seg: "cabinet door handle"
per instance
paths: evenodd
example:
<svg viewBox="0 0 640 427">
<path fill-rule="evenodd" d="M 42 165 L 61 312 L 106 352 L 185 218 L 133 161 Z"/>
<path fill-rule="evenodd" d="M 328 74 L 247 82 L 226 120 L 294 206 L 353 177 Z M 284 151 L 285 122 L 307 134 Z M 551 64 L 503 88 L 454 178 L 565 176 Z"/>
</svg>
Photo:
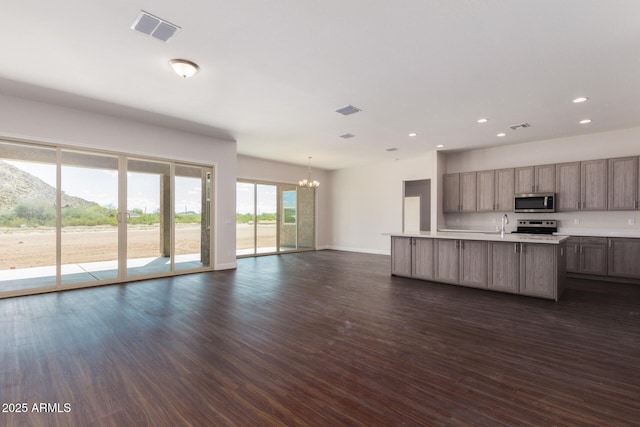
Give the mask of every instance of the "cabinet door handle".
<svg viewBox="0 0 640 427">
<path fill-rule="evenodd" d="M 574 246 L 574 253 L 576 253 L 577 255 L 578 251 L 578 246 L 576 243 Z"/>
<path fill-rule="evenodd" d="M 521 245 L 521 252 L 524 253 L 526 252 L 526 247 L 524 243 L 519 244 Z"/>
<path fill-rule="evenodd" d="M 612 239 L 609 239 L 608 242 L 609 249 L 610 248 L 612 247 Z"/>
<path fill-rule="evenodd" d="M 580 250 L 580 254 L 583 254 L 583 248 L 581 245 Z"/>
<path fill-rule="evenodd" d="M 518 252 L 518 243 L 514 243 L 514 253 L 517 254 Z"/>
</svg>

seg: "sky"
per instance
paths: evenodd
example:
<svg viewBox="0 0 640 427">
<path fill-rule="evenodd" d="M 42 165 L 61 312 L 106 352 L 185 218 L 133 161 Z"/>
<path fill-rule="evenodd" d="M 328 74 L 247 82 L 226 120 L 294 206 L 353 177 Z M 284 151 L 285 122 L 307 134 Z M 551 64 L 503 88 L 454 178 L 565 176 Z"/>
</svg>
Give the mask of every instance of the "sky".
<svg viewBox="0 0 640 427">
<path fill-rule="evenodd" d="M 116 208 L 118 204 L 117 196 L 118 184 L 118 171 L 112 170 L 96 169 L 62 166 L 62 190 L 68 195 L 79 197 L 99 204 L 103 206 Z M 127 192 L 127 210 L 140 209 L 146 213 L 152 213 L 160 208 L 160 186 L 158 176 L 153 174 L 133 173 L 128 173 Z M 201 212 L 201 183 L 199 178 L 175 177 L 175 209 L 178 214 L 186 211 Z M 52 164 L 34 163 L 9 160 L 4 161 L 22 170 L 35 176 L 55 188 L 56 184 L 56 166 Z"/>
<path fill-rule="evenodd" d="M 277 213 L 277 185 L 256 184 L 256 216 L 265 213 Z M 238 182 L 236 185 L 236 213 L 241 214 L 254 214 L 254 183 L 248 183 Z M 296 207 L 296 191 L 283 191 L 283 208 Z"/>
</svg>

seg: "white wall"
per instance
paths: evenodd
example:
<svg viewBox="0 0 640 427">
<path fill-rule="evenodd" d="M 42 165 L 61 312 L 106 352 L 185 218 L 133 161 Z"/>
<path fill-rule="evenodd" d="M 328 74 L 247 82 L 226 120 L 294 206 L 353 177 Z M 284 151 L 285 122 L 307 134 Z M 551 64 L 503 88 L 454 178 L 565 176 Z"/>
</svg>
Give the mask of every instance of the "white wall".
<svg viewBox="0 0 640 427">
<path fill-rule="evenodd" d="M 640 127 L 607 132 L 549 140 L 447 154 L 446 159 L 446 172 L 451 173 L 568 162 L 640 155 Z M 558 219 L 560 229 L 567 231 L 575 229 L 606 229 L 612 231 L 640 231 L 640 211 L 614 212 L 605 211 L 601 212 L 562 212 L 550 214 L 535 214 L 536 218 Z M 446 227 L 455 227 L 488 229 L 496 227 L 494 221 L 501 215 L 488 213 L 446 214 Z M 515 228 L 515 219 L 529 218 L 531 214 L 510 214 L 510 229 Z M 629 219 L 633 219 L 635 224 L 629 225 Z"/>
<path fill-rule="evenodd" d="M 90 148 L 193 162 L 215 166 L 215 199 L 214 265 L 216 269 L 232 268 L 236 267 L 235 248 L 235 192 L 236 170 L 236 143 L 232 142 L 127 120 L 8 96 L 0 95 L 0 137 L 20 139 L 37 142 L 45 142 L 78 147 Z"/>
<path fill-rule="evenodd" d="M 307 177 L 308 167 L 273 161 L 246 156 L 237 155 L 237 179 L 243 179 L 292 184 L 296 184 L 302 179 Z M 329 220 L 330 211 L 329 208 L 329 195 L 331 191 L 327 171 L 314 168 L 312 162 L 312 179 L 319 181 L 320 185 L 316 194 L 316 248 L 323 249 L 329 247 L 330 229 L 331 224 Z"/>
<path fill-rule="evenodd" d="M 438 184 L 436 171 L 437 157 L 434 151 L 422 157 L 405 160 L 389 161 L 348 168 L 331 172 L 331 215 L 332 219 L 331 238 L 331 248 L 344 250 L 386 254 L 390 254 L 390 238 L 382 233 L 402 231 L 403 183 L 408 180 L 430 179 L 432 187 L 432 227 L 437 218 L 436 207 L 434 203 L 437 191 L 433 191 Z"/>
</svg>

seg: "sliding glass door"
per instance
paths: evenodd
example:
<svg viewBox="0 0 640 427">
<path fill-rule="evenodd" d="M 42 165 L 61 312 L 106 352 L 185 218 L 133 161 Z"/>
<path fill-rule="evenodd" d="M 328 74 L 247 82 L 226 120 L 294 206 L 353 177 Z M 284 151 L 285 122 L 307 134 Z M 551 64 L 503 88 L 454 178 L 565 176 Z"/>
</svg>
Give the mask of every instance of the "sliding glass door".
<svg viewBox="0 0 640 427">
<path fill-rule="evenodd" d="M 120 220 L 126 223 L 126 274 L 130 277 L 171 272 L 171 167 L 170 163 L 138 159 L 127 159 L 126 199 L 126 213 L 120 215 Z"/>
<path fill-rule="evenodd" d="M 0 297 L 42 291 L 107 283 L 211 269 L 211 249 L 212 183 L 213 171 L 211 167 L 132 157 L 120 154 L 103 153 L 6 141 L 0 141 Z"/>
<path fill-rule="evenodd" d="M 0 141 L 0 293 L 23 291 L 38 288 L 52 288 L 56 286 L 57 244 L 56 222 L 57 166 L 57 154 L 55 149 L 35 146 L 27 146 Z"/>
<path fill-rule="evenodd" d="M 315 189 L 303 189 L 291 184 L 280 184 L 274 183 L 237 181 L 236 189 L 236 256 L 245 256 L 280 253 L 294 251 L 315 249 Z"/>
<path fill-rule="evenodd" d="M 119 263 L 118 208 L 119 160 L 116 156 L 93 154 L 68 150 L 61 150 L 61 202 L 60 206 L 61 232 L 61 285 L 109 280 L 118 279 Z"/>
</svg>

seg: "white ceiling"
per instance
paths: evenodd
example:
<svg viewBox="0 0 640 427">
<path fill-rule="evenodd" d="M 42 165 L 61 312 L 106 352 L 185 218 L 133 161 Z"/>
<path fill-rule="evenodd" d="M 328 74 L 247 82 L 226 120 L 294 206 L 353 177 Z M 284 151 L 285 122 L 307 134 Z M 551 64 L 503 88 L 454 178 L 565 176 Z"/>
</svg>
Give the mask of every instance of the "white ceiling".
<svg viewBox="0 0 640 427">
<path fill-rule="evenodd" d="M 443 144 L 447 150 L 523 142 L 640 126 L 640 0 L 276 0 L 128 0 L 86 1 L 3 0 L 0 15 L 0 92 L 98 111 L 137 117 L 197 132 L 237 140 L 238 153 L 305 165 L 309 155 L 314 167 L 336 169 L 376 160 L 412 157 Z M 183 28 L 168 44 L 129 29 L 140 10 L 145 10 Z M 202 70 L 190 79 L 181 79 L 169 68 L 168 59 L 184 58 L 197 62 Z M 340 116 L 335 110 L 351 103 L 364 111 L 351 116 Z M 532 124 L 529 128 L 510 132 L 508 126 L 524 122 Z M 572 104 L 572 99 L 582 94 L 591 98 L 584 104 Z M 346 141 L 338 136 L 348 132 L 357 136 Z M 582 118 L 592 118 L 591 125 L 577 124 Z M 486 124 L 475 123 L 481 116 L 490 118 Z M 501 131 L 509 132 L 503 139 L 495 136 Z"/>
</svg>

